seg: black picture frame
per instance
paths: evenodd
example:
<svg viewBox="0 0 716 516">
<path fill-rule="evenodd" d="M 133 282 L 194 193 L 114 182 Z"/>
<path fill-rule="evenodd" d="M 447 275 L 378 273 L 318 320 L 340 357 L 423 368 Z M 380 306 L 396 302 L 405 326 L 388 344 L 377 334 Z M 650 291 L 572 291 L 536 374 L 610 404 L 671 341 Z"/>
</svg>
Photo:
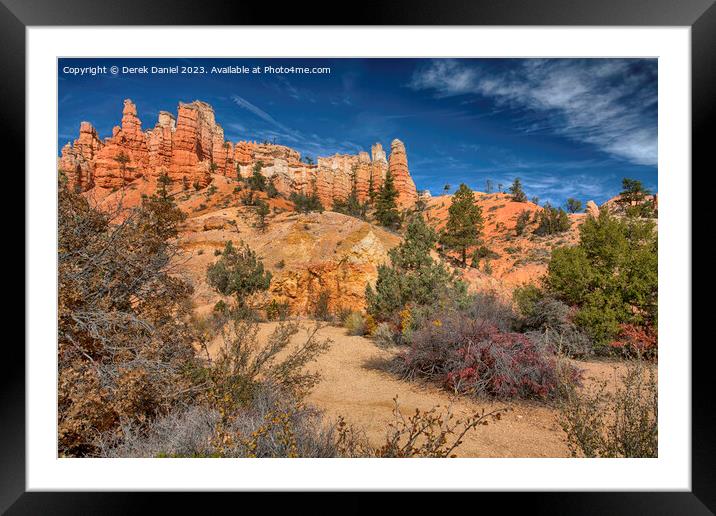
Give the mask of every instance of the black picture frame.
<svg viewBox="0 0 716 516">
<path fill-rule="evenodd" d="M 473 2 L 459 1 L 402 0 L 380 3 L 367 2 L 350 14 L 351 25 L 455 25 L 691 26 L 692 92 L 692 169 L 699 169 L 704 177 L 713 170 L 711 155 L 716 97 L 716 8 L 713 0 L 511 0 Z M 44 25 L 280 25 L 295 24 L 318 25 L 344 25 L 348 15 L 338 16 L 336 3 L 326 5 L 287 3 L 279 7 L 263 2 L 224 2 L 181 0 L 123 1 L 81 0 L 0 0 L 0 61 L 3 78 L 0 82 L 0 141 L 8 149 L 25 149 L 25 27 Z M 716 510 L 716 431 L 711 415 L 714 405 L 709 359 L 710 339 L 692 347 L 692 488 L 691 492 L 539 493 L 479 494 L 481 507 L 494 497 L 509 498 L 510 503 L 528 504 L 530 513 L 569 514 L 713 514 Z M 148 501 L 159 501 L 167 513 L 173 505 L 186 510 L 192 505 L 186 494 L 44 492 L 25 492 L 25 356 L 23 348 L 8 340 L 0 390 L 0 511 L 10 514 L 113 514 L 152 508 Z M 356 501 L 343 504 L 346 513 L 368 508 L 371 504 Z M 333 511 L 324 500 L 314 512 Z M 24 153 L 15 151 L 14 155 L 21 158 L 16 167 L 24 167 Z M 202 496 L 219 496 L 218 501 L 234 494 L 207 493 Z M 424 505 L 420 495 L 412 497 L 413 503 Z M 680 171 L 681 174 L 693 176 L 693 171 Z"/>
</svg>

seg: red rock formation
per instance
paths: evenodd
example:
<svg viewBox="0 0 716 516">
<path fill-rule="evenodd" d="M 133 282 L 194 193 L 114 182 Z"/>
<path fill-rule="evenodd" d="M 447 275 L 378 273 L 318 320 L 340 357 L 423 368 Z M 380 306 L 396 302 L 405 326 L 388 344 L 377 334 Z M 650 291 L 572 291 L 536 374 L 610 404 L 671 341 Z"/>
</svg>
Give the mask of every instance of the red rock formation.
<svg viewBox="0 0 716 516">
<path fill-rule="evenodd" d="M 398 205 L 403 208 L 413 206 L 417 199 L 417 193 L 415 185 L 408 171 L 407 156 L 403 142 L 395 138 L 391 144 L 391 152 L 389 162 L 389 169 L 393 177 L 396 188 L 399 193 L 396 201 Z"/>
<path fill-rule="evenodd" d="M 361 203 L 369 198 L 371 189 L 377 193 L 390 167 L 399 193 L 398 204 L 402 207 L 413 206 L 417 198 L 415 186 L 409 174 L 405 146 L 398 140 L 393 140 L 389 164 L 380 142 L 372 146 L 370 157 L 366 151 L 355 155 L 338 155 L 318 158 L 317 164 L 308 164 L 301 161 L 300 153 L 288 147 L 276 144 L 241 141 L 235 144 L 225 141 L 223 128 L 216 123 L 213 107 L 203 102 L 179 103 L 176 120 L 169 112 L 162 111 L 154 128 L 143 132 L 135 104 L 125 99 L 121 126 L 115 127 L 112 136 L 101 142 L 91 124 L 83 122 L 78 139 L 63 148 L 57 166 L 67 174 L 71 187 L 84 191 L 96 186 L 116 189 L 141 177 L 156 177 L 165 173 L 172 181 L 205 186 L 211 182 L 212 173 L 232 177 L 238 174 L 244 177 L 250 176 L 256 164 L 261 163 L 261 173 L 272 179 L 278 190 L 285 195 L 316 192 L 325 207 L 330 207 L 334 199 L 344 199 L 355 189 Z"/>
<path fill-rule="evenodd" d="M 99 139 L 95 128 L 88 122 L 81 122 L 79 136 L 72 145 L 68 143 L 63 147 L 58 166 L 59 170 L 65 171 L 68 181 L 68 187 L 76 190 L 83 191 L 93 187 L 94 185 L 94 170 L 92 162 L 96 154 L 103 145 Z"/>
</svg>

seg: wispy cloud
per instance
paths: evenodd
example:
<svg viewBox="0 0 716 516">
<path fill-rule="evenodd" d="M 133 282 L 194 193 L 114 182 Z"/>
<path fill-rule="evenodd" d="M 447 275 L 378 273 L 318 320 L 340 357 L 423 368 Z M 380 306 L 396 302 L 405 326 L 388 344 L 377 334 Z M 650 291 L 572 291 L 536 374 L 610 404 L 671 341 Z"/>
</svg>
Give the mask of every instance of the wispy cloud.
<svg viewBox="0 0 716 516">
<path fill-rule="evenodd" d="M 657 72 L 656 61 L 615 59 L 529 59 L 516 61 L 514 66 L 485 69 L 451 60 L 436 60 L 413 74 L 408 86 L 416 90 L 433 90 L 436 97 L 441 98 L 463 95 L 480 95 L 494 100 L 498 106 L 526 110 L 526 115 L 519 129 L 525 132 L 548 132 L 562 135 L 577 141 L 593 145 L 612 156 L 640 165 L 655 165 L 657 161 L 657 127 L 656 114 L 657 94 L 655 77 Z"/>
<path fill-rule="evenodd" d="M 233 95 L 231 98 L 234 103 L 243 109 L 245 109 L 264 121 L 288 133 L 292 132 L 292 130 L 281 123 L 268 113 L 239 95 Z"/>
<path fill-rule="evenodd" d="M 355 143 L 345 140 L 339 141 L 331 137 L 322 137 L 316 134 L 308 134 L 291 128 L 279 121 L 262 109 L 244 98 L 234 94 L 231 99 L 238 106 L 248 111 L 271 126 L 249 130 L 244 125 L 237 122 L 230 122 L 227 126 L 235 131 L 239 131 L 247 137 L 268 141 L 291 146 L 300 152 L 310 154 L 314 156 L 325 156 L 337 153 L 355 153 L 363 149 Z"/>
</svg>

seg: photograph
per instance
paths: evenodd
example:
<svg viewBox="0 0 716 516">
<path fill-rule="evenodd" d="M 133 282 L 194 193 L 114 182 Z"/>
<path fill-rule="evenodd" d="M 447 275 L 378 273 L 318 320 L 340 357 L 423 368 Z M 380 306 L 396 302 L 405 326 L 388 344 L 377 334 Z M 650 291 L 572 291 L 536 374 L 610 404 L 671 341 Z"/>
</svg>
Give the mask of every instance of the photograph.
<svg viewBox="0 0 716 516">
<path fill-rule="evenodd" d="M 62 458 L 504 458 L 657 458 L 658 454 L 658 58 L 57 58 L 57 457 Z"/>
</svg>

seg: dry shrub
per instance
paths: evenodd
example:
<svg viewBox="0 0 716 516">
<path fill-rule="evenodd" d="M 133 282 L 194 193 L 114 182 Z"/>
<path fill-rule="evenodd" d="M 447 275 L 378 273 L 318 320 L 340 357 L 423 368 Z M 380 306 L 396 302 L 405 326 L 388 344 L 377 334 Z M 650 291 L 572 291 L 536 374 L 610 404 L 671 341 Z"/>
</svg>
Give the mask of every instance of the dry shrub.
<svg viewBox="0 0 716 516">
<path fill-rule="evenodd" d="M 527 314 L 521 322 L 523 329 L 528 330 L 528 335 L 535 341 L 541 341 L 543 345 L 552 347 L 560 354 L 575 358 L 585 357 L 594 354 L 594 344 L 587 334 L 574 323 L 575 310 L 558 300 L 549 297 L 545 297 L 535 301 L 531 306 Z"/>
<path fill-rule="evenodd" d="M 658 337 L 656 328 L 652 326 L 641 326 L 633 324 L 621 324 L 618 335 L 616 340 L 609 344 L 612 349 L 620 350 L 626 357 L 633 358 L 635 357 L 652 359 L 657 356 L 658 348 Z"/>
<path fill-rule="evenodd" d="M 384 322 L 378 324 L 372 335 L 374 341 L 378 346 L 383 348 L 388 347 L 394 346 L 396 343 L 395 335 L 389 324 Z"/>
<path fill-rule="evenodd" d="M 68 191 L 61 185 L 59 190 L 58 263 L 58 448 L 61 456 L 92 456 L 97 454 L 96 437 L 103 433 L 120 431 L 119 420 L 128 419 L 144 424 L 158 415 L 167 413 L 173 406 L 191 395 L 193 387 L 182 372 L 194 359 L 192 327 L 188 324 L 190 286 L 175 276 L 171 263 L 178 258 L 178 249 L 169 241 L 176 233 L 176 227 L 183 217 L 165 193 L 145 199 L 140 206 L 131 210 L 122 210 L 121 203 L 113 213 L 103 213 L 93 208 L 85 198 Z"/>
<path fill-rule="evenodd" d="M 298 399 L 302 398 L 320 379 L 319 373 L 307 373 L 303 367 L 328 349 L 331 343 L 330 339 L 321 340 L 316 337 L 320 325 L 305 329 L 306 335 L 302 342 L 290 348 L 291 341 L 302 329 L 297 321 L 281 321 L 264 342 L 259 339 L 259 325 L 251 320 L 232 319 L 223 329 L 223 343 L 216 358 L 207 366 L 196 371 L 195 382 L 209 385 L 204 394 L 210 406 L 218 410 L 223 417 L 230 418 L 235 411 L 250 404 L 262 382 L 270 382 L 279 386 Z"/>
<path fill-rule="evenodd" d="M 344 327 L 348 330 L 349 335 L 358 336 L 364 336 L 367 332 L 367 327 L 366 322 L 364 318 L 360 312 L 352 311 L 343 319 L 343 323 Z"/>
<path fill-rule="evenodd" d="M 217 410 L 204 406 L 192 406 L 186 409 L 179 409 L 158 419 L 151 424 L 148 431 L 143 431 L 132 425 L 125 425 L 120 439 L 104 442 L 102 455 L 108 457 L 329 457 L 337 455 L 333 429 L 323 424 L 320 412 L 303 405 L 276 385 L 265 383 L 258 390 L 248 405 L 238 410 L 229 421 L 223 419 Z"/>
<path fill-rule="evenodd" d="M 493 311 L 484 311 L 484 318 L 475 310 L 465 312 L 453 310 L 442 312 L 432 323 L 423 325 L 412 333 L 410 348 L 398 356 L 393 363 L 392 370 L 405 379 L 424 379 L 438 383 L 457 393 L 502 398 L 536 398 L 545 399 L 558 397 L 562 383 L 577 383 L 580 376 L 576 368 L 562 361 L 550 347 L 543 347 L 525 335 L 502 330 L 495 324 L 500 322 Z"/>
<path fill-rule="evenodd" d="M 605 381 L 598 387 L 580 393 L 575 389 L 569 389 L 560 408 L 559 423 L 567 435 L 567 441 L 572 457 L 658 457 L 658 391 L 655 367 L 639 360 L 629 365 L 615 392 L 608 393 Z"/>
<path fill-rule="evenodd" d="M 416 410 L 412 416 L 406 417 L 400 412 L 397 396 L 393 399 L 393 421 L 389 423 L 385 442 L 376 448 L 369 445 L 364 433 L 347 424 L 343 418 L 339 418 L 336 428 L 336 444 L 338 455 L 345 457 L 401 458 L 420 457 L 440 458 L 455 457 L 453 453 L 462 443 L 465 436 L 476 427 L 500 420 L 507 409 L 498 409 L 488 412 L 483 409 L 464 418 L 456 419 L 450 408 L 442 410 L 440 406 L 436 406 L 427 411 Z"/>
</svg>

